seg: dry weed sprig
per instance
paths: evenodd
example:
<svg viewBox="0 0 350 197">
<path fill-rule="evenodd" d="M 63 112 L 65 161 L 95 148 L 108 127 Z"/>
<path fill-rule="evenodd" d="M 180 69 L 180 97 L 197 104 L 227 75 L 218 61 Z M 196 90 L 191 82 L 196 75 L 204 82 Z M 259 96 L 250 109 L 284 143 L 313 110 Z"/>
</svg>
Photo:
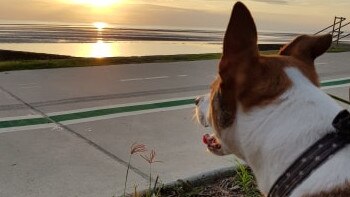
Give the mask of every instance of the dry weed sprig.
<svg viewBox="0 0 350 197">
<path fill-rule="evenodd" d="M 162 162 L 160 161 L 155 160 L 156 154 L 155 150 L 152 149 L 149 155 L 140 155 L 142 158 L 150 164 L 158 162 Z"/>
<path fill-rule="evenodd" d="M 134 143 L 130 146 L 130 152 L 129 156 L 128 165 L 126 173 L 125 181 L 124 186 L 124 192 L 123 196 L 125 197 L 126 195 L 126 191 L 128 176 L 131 165 L 131 161 L 132 155 L 137 154 L 143 153 L 143 152 L 147 151 L 146 146 L 147 145 L 141 144 L 137 144 L 136 142 Z"/>
<path fill-rule="evenodd" d="M 142 144 L 133 143 L 130 148 L 130 155 L 136 154 L 137 153 L 141 153 L 147 151 L 146 149 L 146 145 Z"/>
<path fill-rule="evenodd" d="M 152 165 L 153 163 L 162 162 L 157 160 L 156 159 L 156 152 L 153 148 L 150 153 L 148 154 L 150 155 L 140 155 L 148 164 L 149 162 L 149 190 L 151 193 L 152 196 L 152 192 L 153 192 L 151 187 L 152 183 Z"/>
</svg>

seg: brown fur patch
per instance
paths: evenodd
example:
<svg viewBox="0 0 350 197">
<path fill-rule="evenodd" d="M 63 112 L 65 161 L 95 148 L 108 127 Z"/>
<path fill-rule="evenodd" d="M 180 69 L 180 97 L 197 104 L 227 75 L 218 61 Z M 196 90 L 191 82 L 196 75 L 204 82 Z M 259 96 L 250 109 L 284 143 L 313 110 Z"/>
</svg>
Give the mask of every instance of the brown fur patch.
<svg viewBox="0 0 350 197">
<path fill-rule="evenodd" d="M 329 191 L 323 191 L 316 194 L 309 194 L 302 196 L 305 197 L 349 197 L 350 195 L 350 183 L 348 182 L 346 182 L 346 183 L 338 187 L 336 187 L 332 189 Z"/>
<path fill-rule="evenodd" d="M 244 110 L 247 111 L 256 106 L 263 106 L 271 103 L 291 86 L 291 82 L 286 74 L 283 69 L 286 64 L 283 58 L 276 57 L 260 56 L 253 67 L 251 66 L 243 83 L 237 88 L 238 94 L 237 93 L 238 100 L 241 104 Z"/>
<path fill-rule="evenodd" d="M 291 82 L 286 74 L 283 70 L 288 63 L 292 58 L 275 56 L 259 56 L 256 60 L 243 71 L 241 71 L 240 76 L 227 76 L 223 81 L 221 76 L 226 74 L 221 74 L 213 83 L 211 87 L 211 117 L 214 118 L 213 124 L 217 131 L 229 126 L 233 123 L 238 104 L 242 104 L 243 110 L 248 111 L 254 107 L 267 105 L 274 101 L 291 86 Z M 220 106 L 216 106 L 215 102 L 219 100 Z"/>
<path fill-rule="evenodd" d="M 285 66 L 292 66 L 298 68 L 304 76 L 310 80 L 315 86 L 319 87 L 320 85 L 319 79 L 315 68 L 314 63 L 309 63 L 303 62 L 295 58 L 292 57 L 288 59 L 288 65 Z"/>
<path fill-rule="evenodd" d="M 233 123 L 238 103 L 242 106 L 244 111 L 248 111 L 254 107 L 267 105 L 275 102 L 278 97 L 291 87 L 291 81 L 283 70 L 287 67 L 294 67 L 301 71 L 315 86 L 319 86 L 319 80 L 314 65 L 303 62 L 293 57 L 276 55 L 277 56 L 259 56 L 247 66 L 242 65 L 240 70 L 222 72 L 212 84 L 211 87 L 211 95 L 212 107 L 217 100 L 213 97 L 219 97 L 220 101 L 220 106 L 211 108 L 211 117 L 215 118 L 212 123 L 217 130 L 223 129 L 229 126 Z M 236 62 L 229 62 L 233 64 Z M 227 66 L 228 69 L 231 66 Z"/>
<path fill-rule="evenodd" d="M 220 77 L 216 77 L 218 78 L 212 83 L 211 88 L 211 92 L 210 96 L 211 106 L 209 115 L 209 119 L 212 120 L 212 125 L 215 129 L 215 131 L 219 131 L 232 125 L 235 118 L 234 115 L 235 114 L 237 105 L 233 105 L 228 103 L 236 103 L 236 95 L 234 95 L 235 91 L 232 91 L 232 94 L 224 94 L 223 96 L 223 90 L 222 92 L 220 86 L 222 83 L 222 81 Z M 220 132 L 216 134 L 220 137 Z"/>
<path fill-rule="evenodd" d="M 296 38 L 291 43 L 286 45 L 280 50 L 279 54 L 285 56 L 290 56 L 296 59 L 291 63 L 295 66 L 312 82 L 317 86 L 319 86 L 319 81 L 318 76 L 315 69 L 314 60 L 319 56 L 323 54 L 330 46 L 332 42 L 332 36 L 328 34 L 324 35 L 312 36 L 307 35 L 303 35 Z"/>
<path fill-rule="evenodd" d="M 325 35 L 310 36 L 308 35 L 302 35 L 293 40 L 292 42 L 281 49 L 280 54 L 280 55 L 291 56 L 292 56 L 300 60 L 309 64 L 313 64 L 314 60 L 319 56 L 323 54 L 330 46 L 332 42 L 332 37 L 329 33 Z"/>
</svg>

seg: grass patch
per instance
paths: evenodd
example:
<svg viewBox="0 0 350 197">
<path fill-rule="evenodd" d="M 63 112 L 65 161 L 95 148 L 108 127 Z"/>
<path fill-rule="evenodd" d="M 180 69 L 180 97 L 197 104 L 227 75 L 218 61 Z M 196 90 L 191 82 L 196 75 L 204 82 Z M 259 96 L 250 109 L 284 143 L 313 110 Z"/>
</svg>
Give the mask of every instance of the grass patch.
<svg viewBox="0 0 350 197">
<path fill-rule="evenodd" d="M 190 197 L 194 196 L 199 197 L 205 197 L 209 196 L 213 197 L 232 196 L 258 197 L 262 197 L 262 195 L 257 188 L 256 182 L 251 170 L 245 165 L 238 163 L 238 166 L 236 166 L 236 169 L 231 176 L 221 176 L 208 182 L 208 181 L 198 184 L 194 185 L 189 182 L 178 180 L 178 184 L 171 187 L 162 187 L 159 191 L 158 196 Z"/>
<path fill-rule="evenodd" d="M 237 172 L 235 180 L 236 183 L 240 188 L 244 196 L 255 197 L 260 197 L 262 196 L 258 189 L 256 183 L 255 178 L 250 169 L 246 166 L 240 163 L 239 162 L 237 167 L 236 174 Z"/>
<path fill-rule="evenodd" d="M 108 65 L 129 64 L 148 63 L 167 62 L 188 61 L 205 60 L 216 59 L 220 58 L 220 54 L 216 53 L 211 53 L 209 54 L 200 54 L 178 55 L 166 55 L 152 56 L 130 57 L 121 57 L 99 58 L 70 58 L 64 59 L 42 60 L 32 60 L 10 61 L 4 61 L 0 62 L 0 71 L 21 70 L 41 69 L 62 68 L 74 67 L 97 66 Z"/>
<path fill-rule="evenodd" d="M 333 53 L 346 52 L 350 51 L 350 44 L 345 44 L 341 43 L 337 45 L 335 44 L 333 44 L 328 51 L 328 52 Z"/>
<path fill-rule="evenodd" d="M 208 60 L 219 59 L 222 55 L 219 53 L 208 53 L 206 54 L 196 54 L 174 55 L 167 55 L 149 56 L 127 57 L 120 57 L 98 58 L 70 58 L 62 59 L 40 60 L 32 60 L 10 61 L 0 61 L 0 71 L 26 70 L 39 69 L 65 68 L 72 67 L 100 66 L 107 65 L 130 64 L 151 63 L 170 62 L 189 61 Z M 262 54 L 274 54 L 278 51 L 263 51 Z"/>
<path fill-rule="evenodd" d="M 0 49 L 0 61 L 10 61 L 29 60 L 40 60 L 59 59 L 64 59 L 71 58 L 71 56 L 58 55 L 41 53 L 26 52 L 22 51 L 18 51 L 4 50 Z"/>
</svg>

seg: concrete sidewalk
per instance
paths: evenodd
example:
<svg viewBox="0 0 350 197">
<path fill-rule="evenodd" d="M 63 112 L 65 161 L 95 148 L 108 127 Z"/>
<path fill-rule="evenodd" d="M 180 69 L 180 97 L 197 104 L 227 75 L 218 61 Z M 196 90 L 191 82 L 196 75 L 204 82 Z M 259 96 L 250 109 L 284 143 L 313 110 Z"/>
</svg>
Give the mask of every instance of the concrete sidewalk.
<svg viewBox="0 0 350 197">
<path fill-rule="evenodd" d="M 208 153 L 201 141 L 202 133 L 207 132 L 193 120 L 193 104 L 160 107 L 156 104 L 147 110 L 139 110 L 139 106 L 148 106 L 147 101 L 151 102 L 193 97 L 206 92 L 211 78 L 205 75 L 214 75 L 210 70 L 215 70 L 215 61 L 200 61 L 163 64 L 156 64 L 81 68 L 23 71 L 0 73 L 0 155 L 0 196 L 32 197 L 49 196 L 92 196 L 110 197 L 116 194 L 120 195 L 123 193 L 125 177 L 131 144 L 135 142 L 146 144 L 148 149 L 157 151 L 156 159 L 163 162 L 153 164 L 152 169 L 153 181 L 158 174 L 161 182 L 166 183 L 209 171 L 234 166 L 233 157 L 217 157 Z M 148 187 L 149 164 L 137 154 L 132 159 L 132 169 L 130 170 L 127 188 L 128 192 L 133 191 L 135 185 L 140 191 Z M 138 69 L 143 66 L 146 71 L 155 66 L 167 69 L 163 71 L 158 69 L 155 73 L 161 76 L 175 74 L 174 78 L 178 81 L 146 76 L 146 81 L 120 81 L 128 78 L 133 79 L 149 73 Z M 137 107 L 136 111 L 124 111 L 114 114 L 98 114 L 91 117 L 74 119 L 81 110 L 104 112 L 110 110 L 115 111 L 132 109 Z M 202 73 L 202 80 L 186 77 L 183 73 L 191 74 L 189 72 Z M 54 116 L 64 118 L 74 118 L 63 122 L 50 118 Z M 203 63 L 208 66 L 209 72 L 203 72 Z M 201 67 L 201 72 L 196 72 L 198 66 Z M 166 74 L 160 72 L 171 72 Z"/>
<path fill-rule="evenodd" d="M 218 157 L 208 153 L 201 141 L 202 134 L 211 132 L 197 124 L 193 117 L 194 105 L 187 102 L 194 96 L 206 93 L 209 85 L 216 73 L 217 60 L 206 61 L 97 67 L 8 72 L 0 74 L 0 196 L 33 197 L 61 196 L 108 197 L 123 193 L 125 177 L 131 144 L 135 142 L 147 145 L 148 149 L 156 151 L 156 159 L 163 162 L 152 164 L 152 179 L 158 175 L 162 183 L 167 183 L 199 174 L 235 165 L 234 156 Z M 350 76 L 348 65 L 350 61 L 350 53 L 341 53 L 337 54 L 326 54 L 316 63 L 322 80 L 332 79 L 334 83 L 329 85 L 325 91 L 347 100 L 350 81 L 337 79 Z M 149 164 L 138 155 L 134 155 L 127 188 L 131 193 L 136 185 L 139 191 L 148 187 L 149 171 Z M 347 104 L 340 103 L 347 108 Z"/>
</svg>

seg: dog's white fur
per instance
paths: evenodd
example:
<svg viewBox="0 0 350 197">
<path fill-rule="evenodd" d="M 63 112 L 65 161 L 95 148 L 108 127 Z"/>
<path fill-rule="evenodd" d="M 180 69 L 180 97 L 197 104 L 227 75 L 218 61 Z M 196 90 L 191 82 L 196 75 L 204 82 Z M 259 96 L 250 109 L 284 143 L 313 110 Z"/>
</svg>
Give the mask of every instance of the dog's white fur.
<svg viewBox="0 0 350 197">
<path fill-rule="evenodd" d="M 230 154 L 234 154 L 246 161 L 255 173 L 259 186 L 263 193 L 268 193 L 274 183 L 277 179 L 292 163 L 300 154 L 324 135 L 329 132 L 334 130 L 331 124 L 335 117 L 342 109 L 337 103 L 312 83 L 295 67 L 286 67 L 284 70 L 292 82 L 292 86 L 270 105 L 266 106 L 256 107 L 248 112 L 244 112 L 239 106 L 236 115 L 235 123 L 230 127 L 220 131 L 220 139 L 218 139 L 221 144 L 222 148 L 213 152 L 219 155 Z M 350 179 L 350 173 L 349 169 L 350 159 L 350 147 L 347 147 L 336 153 L 333 157 L 312 173 L 313 174 L 292 192 L 292 197 L 302 196 L 304 194 L 318 192 L 341 184 Z M 199 117 L 207 117 L 205 118 L 198 118 L 203 125 L 209 125 L 208 112 L 210 103 L 209 96 L 203 96 L 198 106 L 197 112 Z"/>
</svg>

